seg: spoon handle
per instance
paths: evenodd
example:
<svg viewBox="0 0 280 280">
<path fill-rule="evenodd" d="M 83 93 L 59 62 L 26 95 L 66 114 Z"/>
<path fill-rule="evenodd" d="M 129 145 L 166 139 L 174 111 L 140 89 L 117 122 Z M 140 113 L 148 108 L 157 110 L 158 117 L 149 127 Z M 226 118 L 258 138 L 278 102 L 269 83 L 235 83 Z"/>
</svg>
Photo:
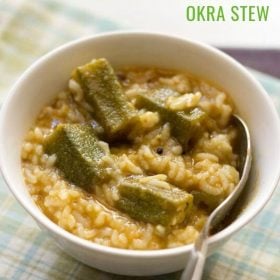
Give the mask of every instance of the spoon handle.
<svg viewBox="0 0 280 280">
<path fill-rule="evenodd" d="M 198 252 L 195 247 L 196 246 L 194 246 L 191 252 L 190 259 L 189 257 L 188 263 L 181 276 L 180 280 L 200 280 L 202 276 L 204 266 L 206 258 L 206 256 L 203 252 L 199 250 Z"/>
</svg>

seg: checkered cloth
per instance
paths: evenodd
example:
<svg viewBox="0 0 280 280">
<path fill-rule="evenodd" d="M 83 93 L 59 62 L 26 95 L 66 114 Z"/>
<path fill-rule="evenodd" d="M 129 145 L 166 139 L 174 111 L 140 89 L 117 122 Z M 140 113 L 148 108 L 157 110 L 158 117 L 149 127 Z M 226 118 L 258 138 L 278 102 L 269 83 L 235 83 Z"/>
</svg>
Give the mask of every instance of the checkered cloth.
<svg viewBox="0 0 280 280">
<path fill-rule="evenodd" d="M 67 41 L 87 35 L 105 31 L 120 29 L 119 24 L 94 14 L 93 9 L 78 8 L 73 1 L 45 0 L 30 1 L 26 0 L 1 0 L 0 5 L 0 95 L 1 101 L 20 74 L 37 58 L 51 49 Z M 45 233 L 41 232 L 35 223 L 15 200 L 0 177 L 0 279 L 119 279 L 132 279 L 132 277 L 117 276 L 98 271 L 83 264 L 62 252 Z M 273 197 L 262 213 L 233 237 L 217 252 L 207 259 L 204 275 L 204 279 L 255 279 L 280 279 L 280 189 L 278 188 Z M 268 76 L 253 72 L 272 97 L 280 113 L 280 81 Z M 167 275 L 144 279 L 179 279 L 179 272 Z M 88 1 L 88 5 L 93 5 L 95 1 Z"/>
</svg>

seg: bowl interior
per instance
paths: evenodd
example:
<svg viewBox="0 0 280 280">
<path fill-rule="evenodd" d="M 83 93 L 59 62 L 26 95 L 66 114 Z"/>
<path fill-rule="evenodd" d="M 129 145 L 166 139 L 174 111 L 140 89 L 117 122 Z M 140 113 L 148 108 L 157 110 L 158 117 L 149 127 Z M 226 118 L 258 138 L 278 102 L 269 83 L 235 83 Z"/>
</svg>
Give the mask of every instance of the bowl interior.
<svg viewBox="0 0 280 280">
<path fill-rule="evenodd" d="M 65 89 L 72 69 L 96 57 L 105 57 L 116 67 L 132 65 L 145 66 L 153 66 L 186 71 L 209 81 L 213 81 L 222 88 L 226 90 L 233 100 L 241 116 L 246 120 L 252 136 L 253 152 L 254 159 L 250 179 L 246 188 L 246 204 L 242 205 L 243 209 L 238 218 L 225 230 L 212 238 L 213 243 L 217 237 L 234 231 L 251 219 L 269 198 L 278 179 L 280 162 L 280 150 L 278 146 L 280 139 L 278 117 L 269 98 L 257 82 L 237 63 L 225 55 L 209 47 L 181 39 L 160 35 L 139 33 L 133 34 L 114 34 L 83 39 L 57 49 L 41 59 L 24 74 L 14 87 L 3 107 L 0 128 L 0 134 L 1 164 L 3 173 L 11 189 L 23 205 L 38 219 L 45 219 L 31 200 L 25 187 L 21 173 L 20 154 L 21 144 L 28 129 L 34 122 L 36 116 L 44 105 L 48 104 L 60 90 Z"/>
</svg>

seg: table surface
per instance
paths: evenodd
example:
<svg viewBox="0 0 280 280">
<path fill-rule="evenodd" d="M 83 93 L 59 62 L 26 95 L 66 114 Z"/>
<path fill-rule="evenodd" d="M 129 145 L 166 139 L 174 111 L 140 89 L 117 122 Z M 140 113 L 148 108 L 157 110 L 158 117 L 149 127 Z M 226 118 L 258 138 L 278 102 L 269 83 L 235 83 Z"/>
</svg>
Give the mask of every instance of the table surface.
<svg viewBox="0 0 280 280">
<path fill-rule="evenodd" d="M 280 50 L 272 49 L 255 49 L 233 48 L 220 48 L 225 52 L 246 66 L 257 70 L 274 76 L 280 78 Z"/>
<path fill-rule="evenodd" d="M 35 1 L 19 0 L 0 2 L 0 100 L 3 100 L 11 86 L 21 73 L 37 58 L 51 49 L 68 41 L 86 35 L 105 31 L 122 29 L 124 27 L 119 22 L 95 13 L 90 10 L 79 9 L 62 1 L 50 0 L 39 0 Z M 0 176 L 0 279 L 115 279 L 122 280 L 135 278 L 112 275 L 91 268 L 77 261 L 60 250 L 46 234 L 42 233 L 31 218 L 15 200 L 9 191 L 2 178 Z M 280 279 L 280 189 L 278 188 L 270 201 L 259 215 L 226 243 L 220 250 L 207 259 L 203 279 Z M 245 50 L 227 49 L 226 51 L 250 66 L 266 71 L 279 77 L 279 71 L 275 65 L 275 61 L 279 60 L 279 53 L 266 51 L 256 52 Z M 280 113 L 280 80 L 267 75 L 252 71 L 266 89 Z M 144 279 L 179 279 L 180 272 L 156 277 L 150 277 Z M 253 56 L 258 58 L 269 57 L 270 62 L 260 63 Z"/>
</svg>

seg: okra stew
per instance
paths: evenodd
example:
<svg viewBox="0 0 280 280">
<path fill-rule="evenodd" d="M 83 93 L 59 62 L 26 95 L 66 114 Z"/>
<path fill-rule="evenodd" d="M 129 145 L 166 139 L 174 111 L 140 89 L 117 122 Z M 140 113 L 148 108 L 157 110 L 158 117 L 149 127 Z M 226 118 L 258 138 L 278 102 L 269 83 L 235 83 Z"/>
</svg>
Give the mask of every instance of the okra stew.
<svg viewBox="0 0 280 280">
<path fill-rule="evenodd" d="M 240 179 L 237 169 L 238 156 L 234 151 L 234 144 L 238 131 L 231 122 L 233 106 L 227 95 L 216 87 L 192 75 L 176 71 L 152 68 L 123 68 L 114 70 L 106 59 L 100 58 L 74 69 L 69 79 L 69 87 L 63 91 L 47 106 L 42 109 L 33 126 L 27 133 L 22 148 L 22 170 L 25 181 L 32 198 L 45 215 L 55 223 L 73 234 L 96 243 L 108 246 L 131 249 L 161 249 L 175 247 L 194 242 L 208 215 L 228 196 Z"/>
</svg>

